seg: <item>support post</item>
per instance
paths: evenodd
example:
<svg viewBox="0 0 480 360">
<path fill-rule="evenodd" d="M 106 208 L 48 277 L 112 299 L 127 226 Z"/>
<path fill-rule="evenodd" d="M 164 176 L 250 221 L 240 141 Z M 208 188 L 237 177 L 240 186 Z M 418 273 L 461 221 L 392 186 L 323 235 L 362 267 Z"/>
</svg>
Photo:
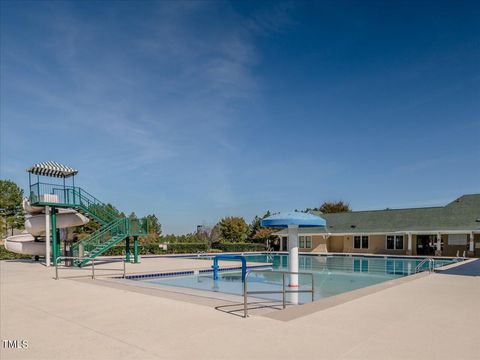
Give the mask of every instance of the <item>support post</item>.
<svg viewBox="0 0 480 360">
<path fill-rule="evenodd" d="M 138 236 L 134 236 L 134 263 L 138 263 Z"/>
<path fill-rule="evenodd" d="M 45 257 L 46 265 L 47 267 L 51 266 L 51 237 L 50 233 L 51 233 L 50 229 L 51 221 L 50 212 L 50 208 L 49 206 L 45 206 L 45 224 L 46 228 L 45 243 Z"/>
<path fill-rule="evenodd" d="M 412 236 L 413 238 L 412 233 L 408 233 L 407 236 L 408 241 L 407 252 L 408 255 L 412 255 L 412 245 L 413 241 Z"/>
<path fill-rule="evenodd" d="M 470 256 L 474 256 L 475 247 L 474 246 L 474 234 L 472 231 L 469 236 L 469 250 Z"/>
<path fill-rule="evenodd" d="M 441 248 L 441 239 L 442 241 L 441 234 L 439 233 L 437 233 L 436 240 L 436 247 L 435 256 L 440 256 L 442 255 Z"/>
<path fill-rule="evenodd" d="M 298 255 L 298 248 L 299 244 L 298 235 L 298 225 L 288 225 L 288 236 L 289 258 L 289 272 L 298 272 L 298 263 L 299 262 Z M 290 274 L 290 280 L 289 287 L 298 287 L 298 274 Z"/>
<path fill-rule="evenodd" d="M 55 207 L 51 207 L 51 229 L 52 247 L 53 265 L 57 265 L 58 250 L 57 236 L 56 219 L 56 215 L 57 211 Z"/>
<path fill-rule="evenodd" d="M 83 258 L 84 256 L 84 244 L 81 240 L 79 243 L 79 258 Z"/>
<path fill-rule="evenodd" d="M 130 238 L 128 237 L 126 237 L 125 242 L 125 260 L 126 262 L 130 262 Z"/>
</svg>

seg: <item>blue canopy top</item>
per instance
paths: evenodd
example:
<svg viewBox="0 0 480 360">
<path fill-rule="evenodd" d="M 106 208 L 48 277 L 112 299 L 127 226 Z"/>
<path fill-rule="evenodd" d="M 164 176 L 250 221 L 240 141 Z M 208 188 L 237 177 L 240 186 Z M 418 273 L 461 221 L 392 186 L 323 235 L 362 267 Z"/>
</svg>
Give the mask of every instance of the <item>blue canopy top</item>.
<svg viewBox="0 0 480 360">
<path fill-rule="evenodd" d="M 324 219 L 312 214 L 300 212 L 285 212 L 270 216 L 262 220 L 261 221 L 261 226 L 265 227 L 282 228 L 286 228 L 290 225 L 297 225 L 300 227 L 326 227 L 326 222 Z"/>
</svg>

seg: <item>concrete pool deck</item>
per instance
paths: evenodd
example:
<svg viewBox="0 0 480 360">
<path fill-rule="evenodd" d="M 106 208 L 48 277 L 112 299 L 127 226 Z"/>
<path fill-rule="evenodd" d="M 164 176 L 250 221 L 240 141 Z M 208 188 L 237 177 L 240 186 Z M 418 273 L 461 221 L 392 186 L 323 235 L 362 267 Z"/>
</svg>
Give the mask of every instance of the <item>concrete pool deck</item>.
<svg viewBox="0 0 480 360">
<path fill-rule="evenodd" d="M 393 286 L 287 321 L 257 315 L 246 319 L 223 313 L 210 306 L 108 286 L 102 286 L 103 280 L 88 280 L 89 270 L 80 270 L 72 278 L 70 274 L 78 270 L 64 270 L 59 281 L 52 280 L 55 270 L 30 261 L 0 261 L 1 340 L 28 340 L 28 349 L 1 349 L 2 359 L 214 359 L 410 359 L 478 359 L 480 355 L 479 329 L 480 313 L 478 306 L 480 288 L 479 259 L 468 263 L 452 267 L 447 271 L 416 277 Z M 163 257 L 136 265 L 127 264 L 127 273 L 136 272 L 186 269 L 202 260 Z M 105 264 L 111 268 L 121 269 L 121 264 Z M 111 271 L 109 275 L 118 275 L 119 271 Z"/>
</svg>

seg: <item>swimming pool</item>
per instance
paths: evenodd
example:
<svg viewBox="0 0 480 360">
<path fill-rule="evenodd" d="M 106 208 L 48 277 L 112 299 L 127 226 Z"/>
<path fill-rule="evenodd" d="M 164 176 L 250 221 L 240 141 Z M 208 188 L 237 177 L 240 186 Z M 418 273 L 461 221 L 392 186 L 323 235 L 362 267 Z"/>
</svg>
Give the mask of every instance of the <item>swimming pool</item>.
<svg viewBox="0 0 480 360">
<path fill-rule="evenodd" d="M 299 271 L 313 273 L 315 285 L 314 299 L 317 300 L 361 288 L 413 274 L 417 265 L 424 259 L 420 258 L 382 257 L 363 256 L 314 255 L 299 255 Z M 153 285 L 163 285 L 240 295 L 243 291 L 240 271 L 228 271 L 219 273 L 219 280 L 214 280 L 211 272 L 187 276 L 176 276 L 157 278 L 142 278 L 133 280 Z M 282 289 L 282 275 L 275 271 L 288 271 L 288 254 L 257 254 L 255 255 L 246 255 L 247 262 L 266 263 L 272 263 L 272 272 L 253 273 L 248 277 L 248 291 L 276 291 Z M 310 289 L 311 276 L 299 276 L 300 289 L 305 290 Z M 435 268 L 452 263 L 456 259 L 435 259 Z M 311 294 L 301 293 L 298 298 L 300 303 L 311 301 Z M 274 300 L 280 299 L 281 294 L 270 294 L 256 297 Z M 423 270 L 428 269 L 428 263 L 425 263 Z M 202 257 L 208 262 L 212 257 Z"/>
</svg>

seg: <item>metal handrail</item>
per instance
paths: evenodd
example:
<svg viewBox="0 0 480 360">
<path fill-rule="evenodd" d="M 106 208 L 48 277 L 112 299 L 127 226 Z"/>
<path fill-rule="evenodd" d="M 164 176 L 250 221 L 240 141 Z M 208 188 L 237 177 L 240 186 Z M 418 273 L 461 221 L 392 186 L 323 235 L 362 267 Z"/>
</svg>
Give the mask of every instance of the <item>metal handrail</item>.
<svg viewBox="0 0 480 360">
<path fill-rule="evenodd" d="M 434 264 L 434 259 L 430 257 L 428 257 L 424 259 L 416 266 L 415 271 L 415 273 L 418 273 L 422 268 L 424 264 L 428 261 L 429 264 L 428 269 L 429 273 L 434 272 L 435 265 Z"/>
<path fill-rule="evenodd" d="M 62 259 L 65 260 L 73 260 L 77 259 L 90 260 L 92 263 L 92 274 L 91 276 L 94 281 L 95 277 L 95 258 L 85 257 L 75 257 L 61 256 L 56 258 L 55 271 L 55 280 L 59 280 L 58 269 L 58 265 Z M 123 264 L 123 269 L 122 267 L 123 276 L 121 277 L 125 278 L 126 276 L 126 260 L 125 262 L 123 258 L 121 260 Z M 79 267 L 75 269 L 84 269 Z M 114 259 L 108 259 L 111 260 L 116 260 Z"/>
<path fill-rule="evenodd" d="M 259 294 L 282 294 L 282 306 L 284 310 L 286 307 L 286 293 L 312 293 L 312 303 L 314 300 L 314 293 L 315 289 L 314 284 L 314 277 L 313 273 L 305 272 L 276 271 L 268 270 L 248 270 L 243 283 L 244 309 L 244 318 L 248 318 L 248 295 Z M 251 273 L 261 273 L 278 274 L 282 274 L 282 291 L 248 291 L 248 278 Z M 311 277 L 311 290 L 285 290 L 285 275 L 307 275 Z"/>
</svg>

